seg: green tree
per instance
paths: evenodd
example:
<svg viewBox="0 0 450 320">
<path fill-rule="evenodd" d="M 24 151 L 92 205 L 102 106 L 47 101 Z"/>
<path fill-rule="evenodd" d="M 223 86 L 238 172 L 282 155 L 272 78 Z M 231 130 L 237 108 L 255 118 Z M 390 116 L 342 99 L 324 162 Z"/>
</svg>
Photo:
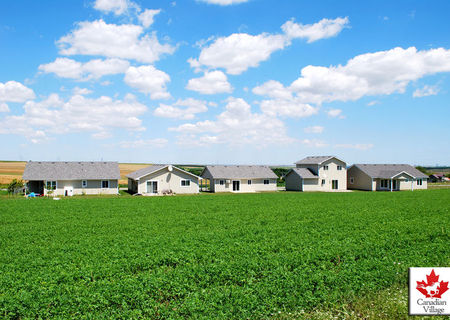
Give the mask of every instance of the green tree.
<svg viewBox="0 0 450 320">
<path fill-rule="evenodd" d="M 24 185 L 24 182 L 21 180 L 14 179 L 8 186 L 7 191 L 8 189 L 8 194 L 13 194 L 19 192 L 23 189 Z"/>
<path fill-rule="evenodd" d="M 429 173 L 428 173 L 426 168 L 421 166 L 416 166 L 416 169 L 427 175 L 429 175 Z"/>
</svg>

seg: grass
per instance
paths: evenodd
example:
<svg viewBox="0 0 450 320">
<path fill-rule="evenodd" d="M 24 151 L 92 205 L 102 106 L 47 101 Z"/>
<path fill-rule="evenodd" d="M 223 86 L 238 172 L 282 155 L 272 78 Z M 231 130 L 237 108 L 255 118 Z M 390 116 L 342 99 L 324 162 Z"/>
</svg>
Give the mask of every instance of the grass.
<svg viewBox="0 0 450 320">
<path fill-rule="evenodd" d="M 284 192 L 280 193 L 204 195 L 165 197 L 79 197 L 57 201 L 46 199 L 1 198 L 0 204 L 0 318 L 177 318 L 328 319 L 332 317 L 354 319 L 363 315 L 374 319 L 379 312 L 385 318 L 406 318 L 406 287 L 408 266 L 448 266 L 450 262 L 449 209 L 450 189 L 412 192 L 296 193 Z M 392 292 L 396 299 L 383 299 L 387 292 Z"/>
</svg>

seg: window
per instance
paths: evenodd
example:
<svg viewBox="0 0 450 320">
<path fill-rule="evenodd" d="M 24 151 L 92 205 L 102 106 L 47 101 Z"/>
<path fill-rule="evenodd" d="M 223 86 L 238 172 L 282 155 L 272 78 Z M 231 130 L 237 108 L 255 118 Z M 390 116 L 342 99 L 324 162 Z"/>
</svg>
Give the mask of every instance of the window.
<svg viewBox="0 0 450 320">
<path fill-rule="evenodd" d="M 268 185 L 269 184 L 269 180 L 267 179 L 264 180 L 264 185 Z"/>
<path fill-rule="evenodd" d="M 219 184 L 222 185 L 224 185 L 224 180 L 219 180 Z"/>
<path fill-rule="evenodd" d="M 181 180 L 181 186 L 188 187 L 190 186 L 190 180 Z"/>
<path fill-rule="evenodd" d="M 422 185 L 422 179 L 418 179 L 417 181 L 417 185 Z"/>
<path fill-rule="evenodd" d="M 102 183 L 102 188 L 109 188 L 109 181 L 107 180 L 103 180 Z"/>
<path fill-rule="evenodd" d="M 328 170 L 328 165 L 324 165 L 326 166 L 323 166 L 323 170 Z"/>
<path fill-rule="evenodd" d="M 350 177 L 350 184 L 354 184 L 354 177 Z"/>
<path fill-rule="evenodd" d="M 322 179 L 321 184 L 322 186 L 325 185 L 325 179 Z"/>
<path fill-rule="evenodd" d="M 82 188 L 87 188 L 87 180 L 82 180 Z"/>
<path fill-rule="evenodd" d="M 337 168 L 338 171 L 342 170 L 342 166 L 338 165 Z"/>
<path fill-rule="evenodd" d="M 384 179 L 382 181 L 381 179 L 380 185 L 381 183 L 381 188 L 389 188 L 390 182 L 390 180 Z"/>
<path fill-rule="evenodd" d="M 46 189 L 49 190 L 55 190 L 56 188 L 56 181 L 47 181 L 46 184 Z"/>
<path fill-rule="evenodd" d="M 248 180 L 248 185 L 251 185 L 252 184 L 252 180 Z"/>
</svg>

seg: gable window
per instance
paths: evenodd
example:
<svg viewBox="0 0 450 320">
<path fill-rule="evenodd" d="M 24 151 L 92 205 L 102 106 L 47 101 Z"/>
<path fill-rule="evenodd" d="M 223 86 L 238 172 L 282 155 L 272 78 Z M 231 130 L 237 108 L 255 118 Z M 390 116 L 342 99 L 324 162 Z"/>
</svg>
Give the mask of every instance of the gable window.
<svg viewBox="0 0 450 320">
<path fill-rule="evenodd" d="M 268 180 L 270 179 L 264 179 L 264 185 L 268 185 L 270 181 Z"/>
<path fill-rule="evenodd" d="M 190 186 L 190 180 L 184 179 L 185 180 L 181 180 L 181 186 L 188 187 Z"/>
<path fill-rule="evenodd" d="M 219 180 L 219 185 L 224 185 L 224 180 Z"/>
<path fill-rule="evenodd" d="M 102 182 L 102 187 L 103 189 L 108 188 L 109 188 L 109 180 L 102 180 L 101 184 Z"/>
<path fill-rule="evenodd" d="M 248 180 L 248 185 L 251 185 L 252 184 L 252 180 Z"/>
<path fill-rule="evenodd" d="M 324 165 L 326 166 L 323 166 L 323 170 L 328 170 L 328 165 Z"/>
<path fill-rule="evenodd" d="M 350 184 L 354 184 L 354 177 L 350 177 Z"/>
<path fill-rule="evenodd" d="M 342 170 L 342 166 L 338 165 L 337 168 L 338 171 Z"/>
<path fill-rule="evenodd" d="M 325 179 L 322 179 L 321 184 L 322 186 L 325 185 Z"/>
<path fill-rule="evenodd" d="M 417 185 L 422 185 L 422 179 L 418 179 L 417 181 Z"/>
<path fill-rule="evenodd" d="M 46 184 L 46 189 L 49 190 L 55 190 L 56 188 L 56 181 L 47 181 Z"/>
<path fill-rule="evenodd" d="M 87 188 L 87 180 L 82 180 L 82 188 Z"/>
</svg>

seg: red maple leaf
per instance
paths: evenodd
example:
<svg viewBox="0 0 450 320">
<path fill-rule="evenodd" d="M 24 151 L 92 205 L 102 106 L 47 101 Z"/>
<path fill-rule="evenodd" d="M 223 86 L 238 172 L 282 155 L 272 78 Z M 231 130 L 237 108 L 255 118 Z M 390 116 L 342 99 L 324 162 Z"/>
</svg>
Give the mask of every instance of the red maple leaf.
<svg viewBox="0 0 450 320">
<path fill-rule="evenodd" d="M 425 281 L 417 281 L 417 287 L 415 288 L 428 298 L 441 298 L 442 294 L 446 292 L 448 289 L 448 282 L 440 281 L 439 283 L 439 275 L 434 274 L 435 273 L 433 268 L 430 274 L 431 275 L 426 275 L 427 280 L 427 284 Z"/>
</svg>

